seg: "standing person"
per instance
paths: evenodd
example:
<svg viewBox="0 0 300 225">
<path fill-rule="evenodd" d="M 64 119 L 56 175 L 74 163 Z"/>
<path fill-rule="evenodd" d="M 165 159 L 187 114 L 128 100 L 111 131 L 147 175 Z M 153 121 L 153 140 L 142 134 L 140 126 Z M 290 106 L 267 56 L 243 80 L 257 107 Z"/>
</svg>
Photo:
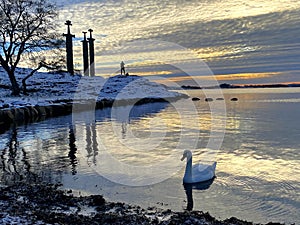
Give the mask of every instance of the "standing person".
<svg viewBox="0 0 300 225">
<path fill-rule="evenodd" d="M 124 71 L 124 76 L 125 74 L 125 63 L 123 61 L 120 63 L 121 69 L 121 76 Z"/>
</svg>

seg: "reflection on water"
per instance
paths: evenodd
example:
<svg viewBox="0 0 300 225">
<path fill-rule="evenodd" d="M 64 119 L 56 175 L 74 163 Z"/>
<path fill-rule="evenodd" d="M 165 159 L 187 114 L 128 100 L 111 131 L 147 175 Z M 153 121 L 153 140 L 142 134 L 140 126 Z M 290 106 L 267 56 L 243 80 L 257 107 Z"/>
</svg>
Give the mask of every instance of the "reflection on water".
<svg viewBox="0 0 300 225">
<path fill-rule="evenodd" d="M 77 160 L 76 155 L 77 149 L 76 144 L 76 140 L 74 132 L 74 128 L 71 124 L 69 127 L 69 144 L 70 150 L 68 154 L 69 158 L 70 158 L 70 162 L 72 173 L 72 175 L 74 175 L 78 172 L 76 170 Z"/>
<path fill-rule="evenodd" d="M 235 216 L 240 218 L 263 223 L 273 221 L 292 223 L 299 221 L 300 198 L 298 193 L 300 189 L 299 150 L 300 127 L 298 121 L 300 110 L 298 102 L 300 98 L 300 91 L 296 89 L 279 89 L 271 93 L 267 90 L 255 90 L 256 94 L 251 93 L 247 90 L 225 90 L 225 100 L 227 107 L 227 123 L 225 139 L 217 157 L 218 164 L 216 172 L 217 178 L 206 188 L 182 187 L 182 178 L 184 171 L 184 163 L 182 169 L 163 182 L 142 187 L 130 187 L 114 183 L 106 179 L 96 171 L 94 167 L 105 163 L 101 157 L 103 153 L 103 142 L 113 147 L 107 149 L 114 157 L 127 164 L 138 165 L 145 163 L 160 162 L 161 157 L 168 156 L 171 150 L 175 148 L 180 134 L 180 118 L 171 104 L 159 103 L 137 106 L 129 110 L 122 108 L 118 110 L 104 109 L 95 112 L 95 121 L 84 120 L 88 114 L 81 113 L 82 121 L 72 125 L 72 116 L 53 118 L 39 123 L 13 128 L 0 136 L 0 169 L 1 184 L 7 184 L 20 180 L 35 181 L 58 182 L 63 184 L 65 188 L 71 188 L 85 194 L 103 194 L 108 200 L 117 201 L 122 201 L 146 207 L 156 205 L 160 207 L 178 210 L 188 209 L 208 211 L 214 216 L 224 218 Z M 204 101 L 199 101 L 194 103 L 199 111 L 199 118 L 192 117 L 188 118 L 185 124 L 189 127 L 187 135 L 194 135 L 196 130 L 200 131 L 200 137 L 197 148 L 202 150 L 194 154 L 195 161 L 200 160 L 210 134 L 210 116 L 208 103 Z M 124 148 L 124 143 L 135 144 L 128 139 L 132 133 L 142 139 L 149 137 L 151 125 L 155 124 L 153 132 L 159 135 L 163 132 L 159 129 L 162 123 L 166 124 L 168 132 L 164 137 L 164 141 L 153 150 L 136 151 L 136 149 Z M 191 96 L 197 96 L 204 99 L 198 91 L 190 91 Z M 177 102 L 184 107 L 187 100 L 181 100 Z M 238 102 L 228 101 L 233 97 L 238 97 Z M 130 117 L 121 117 L 127 112 Z M 156 140 L 157 136 L 152 136 L 150 140 Z M 179 162 L 182 151 L 178 155 Z M 175 159 L 168 164 L 175 163 Z M 282 101 L 272 101 L 277 99 Z M 197 119 L 201 122 L 196 123 Z"/>
<path fill-rule="evenodd" d="M 88 162 L 92 164 L 97 164 L 96 157 L 98 154 L 98 148 L 97 139 L 96 126 L 93 122 L 92 124 L 85 124 L 86 136 L 86 149 L 85 149 L 87 154 L 86 157 Z"/>
<path fill-rule="evenodd" d="M 14 182 L 16 180 L 22 180 L 29 175 L 30 171 L 30 165 L 26 158 L 26 153 L 23 148 L 19 148 L 19 142 L 17 136 L 17 131 L 16 127 L 13 127 L 10 132 L 9 135 L 9 139 L 5 147 L 1 152 L 1 161 L 2 173 L 1 180 Z"/>
<path fill-rule="evenodd" d="M 36 133 L 36 129 L 30 130 L 31 125 L 18 128 L 14 126 L 10 131 L 3 135 L 0 147 L 1 173 L 1 183 L 5 184 L 9 184 L 20 181 L 35 182 L 41 181 L 50 182 L 58 182 L 62 173 L 69 171 L 69 165 L 73 175 L 77 174 L 76 167 L 78 162 L 76 156 L 77 149 L 73 126 L 68 126 L 64 129 L 55 134 L 55 129 L 61 129 L 57 126 L 51 128 L 51 133 L 47 133 L 48 130 L 42 130 L 42 133 Z M 63 151 L 57 151 L 60 147 Z M 39 125 L 37 125 L 37 129 L 40 129 Z M 69 133 L 69 137 L 65 134 Z"/>
<path fill-rule="evenodd" d="M 183 184 L 187 198 L 187 206 L 186 210 L 190 211 L 193 210 L 194 203 L 193 198 L 193 189 L 198 190 L 206 190 L 210 187 L 214 180 L 214 177 L 213 179 L 203 182 L 192 184 L 185 183 Z"/>
</svg>

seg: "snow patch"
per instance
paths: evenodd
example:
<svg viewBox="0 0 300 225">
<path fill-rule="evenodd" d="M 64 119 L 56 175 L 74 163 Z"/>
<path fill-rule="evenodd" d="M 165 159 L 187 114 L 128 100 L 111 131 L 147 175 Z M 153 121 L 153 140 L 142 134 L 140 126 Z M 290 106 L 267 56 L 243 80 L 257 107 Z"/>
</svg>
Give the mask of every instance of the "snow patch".
<svg viewBox="0 0 300 225">
<path fill-rule="evenodd" d="M 150 82 L 147 78 L 136 76 L 126 76 L 118 75 L 105 79 L 102 77 L 86 77 L 79 75 L 72 76 L 67 73 L 52 73 L 38 72 L 27 80 L 27 87 L 29 95 L 23 95 L 19 97 L 11 97 L 9 88 L 10 86 L 10 82 L 6 73 L 1 66 L 0 68 L 0 109 L 6 108 L 41 105 L 45 106 L 54 104 L 55 103 L 71 101 L 83 101 L 91 99 L 99 101 L 104 100 L 124 100 L 150 98 L 175 98 L 183 95 L 179 93 L 170 91 L 163 85 L 154 82 Z M 20 85 L 23 77 L 30 73 L 31 69 L 18 68 L 16 71 L 16 79 Z"/>
</svg>

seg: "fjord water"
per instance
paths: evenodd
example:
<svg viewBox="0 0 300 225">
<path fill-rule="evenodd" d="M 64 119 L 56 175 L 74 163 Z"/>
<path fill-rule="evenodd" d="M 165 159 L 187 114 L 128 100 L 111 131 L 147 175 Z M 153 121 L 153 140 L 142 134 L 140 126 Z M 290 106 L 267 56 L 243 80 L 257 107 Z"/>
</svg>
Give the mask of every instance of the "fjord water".
<svg viewBox="0 0 300 225">
<path fill-rule="evenodd" d="M 189 126 L 186 134 L 192 138 L 200 130 L 199 140 L 194 151 L 194 161 L 198 161 L 206 146 L 210 135 L 211 121 L 209 103 L 204 101 L 203 93 L 199 90 L 192 90 L 188 93 L 193 97 L 200 97 L 201 101 L 193 102 L 199 113 L 199 118 L 189 117 L 182 118 L 171 104 L 157 103 L 135 106 L 131 109 L 129 119 L 121 113 L 112 115 L 112 109 L 97 110 L 95 114 L 95 119 L 90 123 L 78 121 L 72 125 L 72 116 L 59 117 L 33 124 L 13 128 L 0 136 L 0 153 L 1 183 L 6 184 L 20 180 L 30 180 L 63 183 L 63 188 L 73 189 L 75 194 L 101 194 L 110 201 L 120 201 L 145 207 L 154 206 L 165 209 L 184 210 L 188 205 L 186 192 L 182 184 L 185 163 L 167 179 L 156 184 L 138 187 L 131 187 L 113 182 L 103 177 L 104 173 L 98 169 L 105 163 L 99 156 L 104 151 L 108 151 L 114 158 L 123 163 L 138 166 L 148 166 L 158 162 L 176 149 L 181 133 L 182 125 Z M 217 161 L 216 179 L 207 188 L 189 190 L 189 201 L 193 198 L 193 210 L 208 211 L 214 217 L 224 219 L 232 216 L 251 221 L 264 223 L 272 221 L 298 224 L 300 220 L 299 212 L 300 208 L 300 171 L 299 167 L 300 153 L 300 126 L 299 122 L 300 106 L 300 88 L 278 88 L 276 89 L 233 89 L 223 90 L 227 114 L 225 135 L 221 148 L 216 157 Z M 163 139 L 154 149 L 146 143 L 156 144 L 160 138 L 160 134 L 164 135 Z M 178 102 L 183 108 L 190 99 L 183 99 Z M 179 163 L 181 150 L 177 148 L 178 161 L 169 163 Z M 127 171 L 117 171 L 119 176 L 125 176 Z M 229 101 L 233 97 L 238 97 L 238 102 Z M 196 126 L 198 118 L 201 126 Z M 82 113 L 82 119 L 87 114 Z M 115 168 L 111 168 L 112 174 Z M 164 126 L 160 126 L 163 121 Z"/>
</svg>

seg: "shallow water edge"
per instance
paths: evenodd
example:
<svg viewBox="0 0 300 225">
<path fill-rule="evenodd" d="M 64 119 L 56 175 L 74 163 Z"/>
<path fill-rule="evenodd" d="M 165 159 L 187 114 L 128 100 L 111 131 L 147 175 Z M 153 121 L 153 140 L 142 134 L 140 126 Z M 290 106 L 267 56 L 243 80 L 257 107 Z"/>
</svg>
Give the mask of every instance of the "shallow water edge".
<svg viewBox="0 0 300 225">
<path fill-rule="evenodd" d="M 200 211 L 194 211 L 174 212 L 168 209 L 163 210 L 151 206 L 147 209 L 143 209 L 138 206 L 132 206 L 127 204 L 107 202 L 101 195 L 95 195 L 83 197 L 74 197 L 71 190 L 65 191 L 58 189 L 58 185 L 43 183 L 38 183 L 30 184 L 23 181 L 18 183 L 0 188 L 0 221 L 11 223 L 17 222 L 23 224 L 106 224 L 198 224 L 204 224 L 208 225 L 215 224 L 222 224 L 226 225 L 233 224 L 246 225 L 254 224 L 251 222 L 243 221 L 234 217 L 221 221 L 214 218 L 208 213 Z M 269 225 L 274 224 L 280 223 L 268 223 Z"/>
</svg>

